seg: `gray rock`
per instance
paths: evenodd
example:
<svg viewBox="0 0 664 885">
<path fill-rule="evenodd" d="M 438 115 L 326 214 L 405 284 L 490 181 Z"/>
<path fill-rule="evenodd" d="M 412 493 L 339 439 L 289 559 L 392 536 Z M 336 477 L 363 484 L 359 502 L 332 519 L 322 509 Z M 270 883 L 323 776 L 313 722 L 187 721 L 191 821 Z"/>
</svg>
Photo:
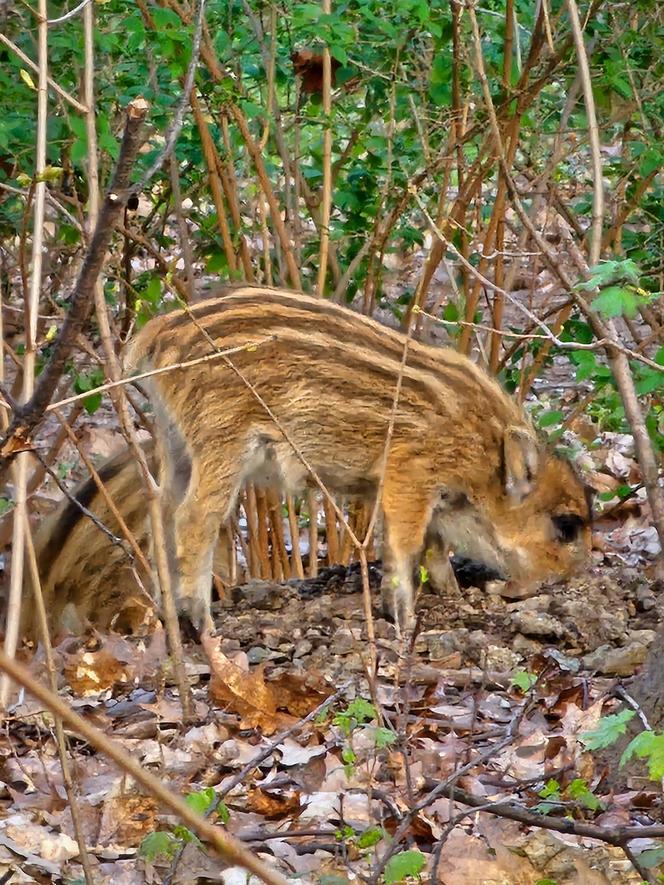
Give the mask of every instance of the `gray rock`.
<svg viewBox="0 0 664 885">
<path fill-rule="evenodd" d="M 523 610 L 514 613 L 512 616 L 512 624 L 519 631 L 527 636 L 550 637 L 562 638 L 565 634 L 565 629 L 562 623 L 557 619 L 545 612 L 534 610 Z"/>
<path fill-rule="evenodd" d="M 603 645 L 583 657 L 582 664 L 584 668 L 607 675 L 618 676 L 628 676 L 633 675 L 637 667 L 644 663 L 647 653 L 647 646 L 637 641 L 618 648 L 607 645 Z"/>
<path fill-rule="evenodd" d="M 648 611 L 655 607 L 656 603 L 656 598 L 654 593 L 650 586 L 645 584 L 643 584 L 636 588 L 635 598 L 636 596 L 636 606 L 638 611 Z"/>
<path fill-rule="evenodd" d="M 251 648 L 247 652 L 247 658 L 250 664 L 259 664 L 268 659 L 273 657 L 273 653 L 261 646 L 256 646 Z"/>
<path fill-rule="evenodd" d="M 422 640 L 424 644 L 423 651 L 426 650 L 428 656 L 431 661 L 442 660 L 448 657 L 455 652 L 463 652 L 467 648 L 469 631 L 465 628 L 461 628 L 456 630 L 442 631 L 428 631 L 421 633 L 417 640 Z"/>
<path fill-rule="evenodd" d="M 521 655 L 514 651 L 503 646 L 488 645 L 485 650 L 482 663 L 489 670 L 496 670 L 502 672 L 509 672 L 520 665 L 523 659 Z"/>
<path fill-rule="evenodd" d="M 526 637 L 519 633 L 514 638 L 512 645 L 512 650 L 525 658 L 527 658 L 540 652 L 542 647 L 542 644 L 536 640 Z"/>
<path fill-rule="evenodd" d="M 313 647 L 312 643 L 305 639 L 304 640 L 300 640 L 296 643 L 294 652 L 293 657 L 296 659 L 301 657 L 311 652 Z"/>
</svg>

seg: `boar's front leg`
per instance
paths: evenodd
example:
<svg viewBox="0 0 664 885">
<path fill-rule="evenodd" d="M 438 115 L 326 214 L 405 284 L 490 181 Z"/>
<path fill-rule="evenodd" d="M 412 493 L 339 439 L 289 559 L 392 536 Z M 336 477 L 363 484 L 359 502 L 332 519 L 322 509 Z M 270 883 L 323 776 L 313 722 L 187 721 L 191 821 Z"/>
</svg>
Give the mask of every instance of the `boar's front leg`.
<svg viewBox="0 0 664 885">
<path fill-rule="evenodd" d="M 441 595 L 446 595 L 460 592 L 450 558 L 450 547 L 441 534 L 430 526 L 426 535 L 424 552 L 422 563 L 427 572 L 427 579 L 430 589 Z"/>
<path fill-rule="evenodd" d="M 424 544 L 426 532 L 430 520 L 432 507 L 430 490 L 419 488 L 409 480 L 404 482 L 402 470 L 392 471 L 388 468 L 384 485 L 382 502 L 384 517 L 384 549 L 383 553 L 384 575 L 381 589 L 383 606 L 387 613 L 393 617 L 399 631 L 410 629 L 414 626 L 414 598 L 413 571 L 419 560 Z"/>
<path fill-rule="evenodd" d="M 193 460 L 191 481 L 184 499 L 174 507 L 172 523 L 173 534 L 171 555 L 174 561 L 176 602 L 180 613 L 187 615 L 197 630 L 213 629 L 210 607 L 214 550 L 218 542 L 220 527 L 227 523 L 234 509 L 241 477 L 237 475 L 237 465 L 240 461 L 241 453 L 227 446 L 223 449 L 227 456 L 223 459 L 206 463 L 194 455 Z"/>
</svg>

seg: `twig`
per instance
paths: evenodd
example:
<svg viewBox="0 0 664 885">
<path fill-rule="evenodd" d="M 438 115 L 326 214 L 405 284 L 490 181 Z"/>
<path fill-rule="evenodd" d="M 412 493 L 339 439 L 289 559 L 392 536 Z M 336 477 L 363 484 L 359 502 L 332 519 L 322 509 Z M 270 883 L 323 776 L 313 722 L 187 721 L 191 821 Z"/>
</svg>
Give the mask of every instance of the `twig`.
<svg viewBox="0 0 664 885">
<path fill-rule="evenodd" d="M 82 230 L 81 224 L 55 197 L 48 189 L 46 192 L 46 199 L 56 210 L 62 214 L 73 227 L 80 231 Z M 28 199 L 31 192 L 27 189 L 15 187 L 4 182 L 0 182 L 0 189 L 4 190 L 15 195 Z M 9 305 L 6 309 L 12 309 Z"/>
<path fill-rule="evenodd" d="M 69 12 L 57 18 L 51 19 L 47 22 L 49 26 L 60 24 L 68 21 L 77 16 L 79 12 L 83 11 L 93 0 L 82 0 L 81 3 Z"/>
<path fill-rule="evenodd" d="M 60 490 L 69 501 L 73 505 L 87 518 L 104 534 L 106 535 L 113 544 L 121 548 L 129 558 L 133 561 L 133 556 L 127 549 L 123 540 L 115 535 L 96 515 L 78 500 L 66 486 L 57 474 L 45 460 L 38 450 L 33 449 L 32 453 L 40 463 L 45 471 L 54 481 Z"/>
<path fill-rule="evenodd" d="M 664 838 L 664 824 L 648 825 L 635 825 L 606 827 L 569 818 L 556 818 L 542 815 L 528 808 L 503 801 L 492 806 L 490 813 L 528 825 L 557 832 L 597 839 L 611 845 L 622 847 L 628 842 L 635 839 Z M 476 808 L 486 803 L 486 799 L 474 796 L 465 791 L 455 787 L 453 791 L 453 798 L 460 803 Z"/>
<path fill-rule="evenodd" d="M 419 195 L 415 193 L 415 199 L 434 233 L 465 267 L 475 277 L 486 287 L 501 294 L 530 319 L 533 324 L 544 332 L 543 336 L 558 348 L 570 350 L 591 350 L 613 348 L 626 356 L 642 363 L 659 372 L 664 372 L 664 366 L 636 351 L 626 347 L 622 343 L 607 336 L 589 344 L 563 341 L 551 331 L 544 321 L 531 311 L 509 292 L 503 289 L 480 273 L 465 257 L 445 235 L 435 223 L 425 206 Z M 574 287 L 573 282 L 566 277 L 565 284 L 573 293 Z M 472 323 L 458 321 L 454 324 L 472 327 Z M 490 331 L 499 331 L 489 327 Z"/>
<path fill-rule="evenodd" d="M 511 744 L 518 729 L 519 725 L 526 713 L 527 706 L 525 702 L 516 712 L 511 721 L 504 730 L 502 739 L 472 760 L 454 771 L 448 778 L 436 784 L 425 796 L 409 809 L 394 834 L 390 846 L 381 857 L 379 861 L 372 871 L 371 881 L 372 885 L 378 882 L 391 856 L 398 851 L 401 841 L 408 832 L 416 815 L 421 811 L 429 806 L 437 799 L 446 794 L 452 795 L 456 792 L 454 785 L 460 778 L 479 765 L 498 754 L 502 750 Z"/>
<path fill-rule="evenodd" d="M 182 201 L 178 163 L 175 153 L 172 153 L 169 159 L 169 169 L 174 209 L 178 227 L 180 251 L 183 259 L 186 280 L 190 300 L 195 295 L 195 285 L 194 262 L 190 236 L 182 208 Z"/>
<path fill-rule="evenodd" d="M 151 574 L 151 568 L 144 554 L 121 513 L 108 492 L 98 472 L 80 444 L 69 424 L 61 413 L 56 410 L 55 415 L 70 442 L 75 446 L 98 491 L 118 524 L 123 535 L 147 575 Z M 154 607 L 154 599 L 150 598 L 150 602 Z"/>
<path fill-rule="evenodd" d="M 606 341 L 606 352 L 635 442 L 635 446 L 652 513 L 652 519 L 662 545 L 664 546 L 664 494 L 659 485 L 659 465 L 645 423 L 627 356 L 632 354 L 621 344 L 612 319 L 605 323 L 574 288 L 574 282 L 526 212 L 505 158 L 499 126 L 486 74 L 482 51 L 481 38 L 472 2 L 468 0 L 466 4 L 471 21 L 477 68 L 501 170 L 506 182 L 513 206 L 522 224 L 529 232 L 533 241 L 541 251 L 548 266 L 554 274 L 572 294 L 577 304 L 587 319 L 597 338 Z M 566 0 L 577 13 L 570 16 L 574 42 L 578 56 L 583 56 L 585 63 L 580 62 L 584 95 L 587 107 L 594 106 L 594 100 L 581 28 L 574 0 Z M 589 14 L 596 7 L 594 3 Z"/>
<path fill-rule="evenodd" d="M 636 700 L 625 690 L 623 686 L 618 685 L 615 690 L 615 695 L 623 699 L 637 714 L 642 724 L 647 731 L 653 731 L 645 713 Z"/>
</svg>

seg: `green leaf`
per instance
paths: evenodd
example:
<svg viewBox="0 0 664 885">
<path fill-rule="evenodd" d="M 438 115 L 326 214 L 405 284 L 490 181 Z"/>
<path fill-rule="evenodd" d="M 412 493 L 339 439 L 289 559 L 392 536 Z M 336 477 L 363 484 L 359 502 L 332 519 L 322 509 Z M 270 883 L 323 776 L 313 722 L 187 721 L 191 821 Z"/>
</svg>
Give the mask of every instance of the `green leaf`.
<svg viewBox="0 0 664 885">
<path fill-rule="evenodd" d="M 605 261 L 590 268 L 587 280 L 579 282 L 576 287 L 583 291 L 590 291 L 597 288 L 602 288 L 614 283 L 630 283 L 637 287 L 641 276 L 639 266 L 631 259 Z"/>
<path fill-rule="evenodd" d="M 339 713 L 333 718 L 333 723 L 342 728 L 347 735 L 359 724 L 363 724 L 378 718 L 375 709 L 371 703 L 363 698 L 357 698 L 350 703 L 346 710 Z"/>
<path fill-rule="evenodd" d="M 377 749 L 383 749 L 394 744 L 397 739 L 396 733 L 391 729 L 383 727 L 378 727 L 373 730 L 374 734 L 374 741 Z"/>
<path fill-rule="evenodd" d="M 621 767 L 625 764 L 634 756 L 647 760 L 649 777 L 655 780 L 660 780 L 664 775 L 664 733 L 657 733 L 653 731 L 647 730 L 637 735 L 629 744 L 622 755 L 620 761 Z"/>
<path fill-rule="evenodd" d="M 636 314 L 638 303 L 638 299 L 634 291 L 626 287 L 620 286 L 608 286 L 597 297 L 593 299 L 590 306 L 601 313 L 608 318 L 613 318 L 621 316 L 625 316 L 632 318 Z"/>
<path fill-rule="evenodd" d="M 664 154 L 655 148 L 650 148 L 642 155 L 641 162 L 639 166 L 639 173 L 643 178 L 647 178 L 650 174 L 659 170 L 664 166 Z"/>
<path fill-rule="evenodd" d="M 386 885 L 391 885 L 402 882 L 409 877 L 418 877 L 426 863 L 426 858 L 422 853 L 416 850 L 410 850 L 394 855 L 387 863 L 385 869 L 384 878 Z"/>
<path fill-rule="evenodd" d="M 370 827 L 358 836 L 356 843 L 359 849 L 364 849 L 372 847 L 384 839 L 386 835 L 385 831 L 380 827 Z"/>
<path fill-rule="evenodd" d="M 567 787 L 566 792 L 570 798 L 581 803 L 590 810 L 596 811 L 602 809 L 603 806 L 601 802 L 590 790 L 585 780 L 581 778 L 575 778 Z"/>
<path fill-rule="evenodd" d="M 562 412 L 558 410 L 549 411 L 543 412 L 539 417 L 538 422 L 539 428 L 544 428 L 562 423 L 564 417 Z"/>
<path fill-rule="evenodd" d="M 580 351 L 572 353 L 571 358 L 577 367 L 576 374 L 576 380 L 581 381 L 590 378 L 594 373 L 597 366 L 597 359 L 595 354 L 591 351 Z"/>
<path fill-rule="evenodd" d="M 344 765 L 344 769 L 347 777 L 352 776 L 357 758 L 355 753 L 351 747 L 347 746 L 342 748 L 341 755 Z"/>
<path fill-rule="evenodd" d="M 525 671 L 518 671 L 511 677 L 510 684 L 520 689 L 525 694 L 537 683 L 537 677 L 535 674 Z"/>
<path fill-rule="evenodd" d="M 185 796 L 185 802 L 191 809 L 201 816 L 205 816 L 213 805 L 216 803 L 216 794 L 214 788 L 210 787 L 200 791 L 191 793 Z"/>
<path fill-rule="evenodd" d="M 216 812 L 219 819 L 222 824 L 227 825 L 230 820 L 230 812 L 227 806 L 223 801 L 219 800 L 216 808 Z"/>
<path fill-rule="evenodd" d="M 149 861 L 152 862 L 159 857 L 173 858 L 179 846 L 179 841 L 171 832 L 163 831 L 148 834 L 142 841 L 139 848 L 139 855 Z"/>
<path fill-rule="evenodd" d="M 636 715 L 634 710 L 624 710 L 622 712 L 604 717 L 600 720 L 596 729 L 590 731 L 580 735 L 580 740 L 588 750 L 593 750 L 602 749 L 610 746 L 616 742 L 621 735 L 625 734 L 628 724 Z"/>
<path fill-rule="evenodd" d="M 192 843 L 200 846 L 201 842 L 195 834 L 184 825 L 178 825 L 174 827 L 173 833 L 178 840 L 186 844 Z"/>
<path fill-rule="evenodd" d="M 162 281 L 160 277 L 156 275 L 150 277 L 147 285 L 142 293 L 142 299 L 150 303 L 153 307 L 157 306 L 161 297 L 162 289 Z"/>
<path fill-rule="evenodd" d="M 653 369 L 643 368 L 640 379 L 637 381 L 635 386 L 637 395 L 642 396 L 646 395 L 664 385 L 664 372 Z"/>
<path fill-rule="evenodd" d="M 549 779 L 543 788 L 538 793 L 539 796 L 543 798 L 551 798 L 560 799 L 561 793 L 560 783 L 554 779 Z"/>
<path fill-rule="evenodd" d="M 664 863 L 664 846 L 659 847 L 646 850 L 636 855 L 640 865 L 646 869 L 653 869 Z"/>
<path fill-rule="evenodd" d="M 28 71 L 24 69 L 20 69 L 19 74 L 22 81 L 32 90 L 36 91 L 37 88 L 31 76 Z"/>
<path fill-rule="evenodd" d="M 99 392 L 86 397 L 83 401 L 83 405 L 86 412 L 91 415 L 95 413 L 101 404 L 102 400 L 102 396 Z"/>
<path fill-rule="evenodd" d="M 74 389 L 79 395 L 102 385 L 105 381 L 102 369 L 96 369 L 88 373 L 82 373 L 76 376 L 74 383 Z M 93 414 L 100 406 L 102 399 L 101 393 L 95 393 L 87 397 L 83 401 L 83 405 L 88 414 Z"/>
</svg>

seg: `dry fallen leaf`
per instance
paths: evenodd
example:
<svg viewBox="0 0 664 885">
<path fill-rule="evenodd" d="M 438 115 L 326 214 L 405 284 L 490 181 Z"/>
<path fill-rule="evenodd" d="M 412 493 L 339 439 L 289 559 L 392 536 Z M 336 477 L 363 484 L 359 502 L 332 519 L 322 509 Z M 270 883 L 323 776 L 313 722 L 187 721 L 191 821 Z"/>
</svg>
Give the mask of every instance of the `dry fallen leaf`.
<svg viewBox="0 0 664 885">
<path fill-rule="evenodd" d="M 219 643 L 208 633 L 201 635 L 201 643 L 210 663 L 211 668 L 210 697 L 241 715 L 242 727 L 249 728 L 259 728 L 266 734 L 270 734 L 293 723 L 294 719 L 276 710 L 280 699 L 274 687 L 265 681 L 261 666 L 252 672 L 247 672 L 233 662 L 221 651 Z"/>
<path fill-rule="evenodd" d="M 276 819 L 292 816 L 300 811 L 301 804 L 299 791 L 290 791 L 282 790 L 268 791 L 257 787 L 248 791 L 247 802 L 247 808 L 269 819 Z"/>
<path fill-rule="evenodd" d="M 104 805 L 98 839 L 100 845 L 111 844 L 122 846 L 138 847 L 144 837 L 155 830 L 155 823 L 158 805 L 152 797 L 134 794 L 123 794 L 111 798 Z"/>
</svg>

